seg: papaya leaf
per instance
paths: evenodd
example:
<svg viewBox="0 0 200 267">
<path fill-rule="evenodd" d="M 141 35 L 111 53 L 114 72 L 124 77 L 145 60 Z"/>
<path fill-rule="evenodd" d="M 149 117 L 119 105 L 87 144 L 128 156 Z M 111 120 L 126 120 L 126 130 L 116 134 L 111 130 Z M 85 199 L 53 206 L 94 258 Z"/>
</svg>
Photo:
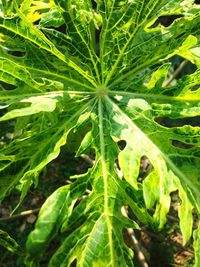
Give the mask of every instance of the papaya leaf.
<svg viewBox="0 0 200 267">
<path fill-rule="evenodd" d="M 2 230 L 0 230 L 0 246 L 2 246 L 6 249 L 10 251 L 12 253 L 19 253 L 21 252 L 21 248 L 20 247 L 15 240 L 8 235 L 9 234 Z"/>
<path fill-rule="evenodd" d="M 4 199 L 16 187 L 21 190 L 20 205 L 32 185 L 37 186 L 39 174 L 44 167 L 59 156 L 61 147 L 69 144 L 71 134 L 80 135 L 76 155 L 94 153 L 94 163 L 84 174 L 71 177 L 71 184 L 58 188 L 46 201 L 41 209 L 35 228 L 27 238 L 25 262 L 26 266 L 39 266 L 49 245 L 58 236 L 62 236 L 62 241 L 47 263 L 48 267 L 67 266 L 108 266 L 116 267 L 133 266 L 133 252 L 124 241 L 124 230 L 129 227 L 139 230 L 142 224 L 158 231 L 165 226 L 171 203 L 171 193 L 176 192 L 180 200 L 178 215 L 184 244 L 188 243 L 193 233 L 196 265 L 199 266 L 199 230 L 193 231 L 193 210 L 199 217 L 200 211 L 200 88 L 200 7 L 192 0 L 149 0 L 107 0 L 68 0 L 49 0 L 41 1 L 19 0 L 12 1 L 2 0 L 0 6 L 0 121 L 1 128 L 0 135 L 0 200 Z M 194 71 L 179 77 L 169 77 L 176 56 L 193 64 Z M 169 25 L 161 24 L 161 17 L 173 18 Z M 83 136 L 81 129 L 86 129 Z M 127 209 L 127 216 L 122 212 Z"/>
<path fill-rule="evenodd" d="M 195 230 L 193 235 L 194 239 L 194 244 L 193 244 L 195 252 L 196 261 L 195 262 L 195 267 L 198 267 L 200 263 L 200 229 L 199 231 L 200 227 L 198 225 L 198 229 Z"/>
</svg>

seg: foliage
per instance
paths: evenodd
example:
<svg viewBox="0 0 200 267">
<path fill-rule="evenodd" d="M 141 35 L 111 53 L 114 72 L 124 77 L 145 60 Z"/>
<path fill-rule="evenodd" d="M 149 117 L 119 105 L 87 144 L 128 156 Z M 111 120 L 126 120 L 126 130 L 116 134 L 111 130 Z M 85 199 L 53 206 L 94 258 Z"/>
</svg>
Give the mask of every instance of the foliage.
<svg viewBox="0 0 200 267">
<path fill-rule="evenodd" d="M 191 119 L 200 117 L 200 58 L 199 40 L 200 36 L 200 8 L 190 0 L 151 1 L 141 0 L 95 0 L 57 1 L 1 0 L 0 5 L 0 52 L 1 86 L 0 91 L 1 129 L 9 129 L 1 132 L 0 172 L 0 199 L 4 198 L 16 187 L 21 190 L 20 204 L 33 184 L 37 186 L 39 173 L 45 166 L 59 155 L 61 147 L 68 143 L 71 135 L 80 136 L 76 156 L 94 153 L 94 165 L 84 174 L 71 177 L 72 183 L 57 189 L 46 201 L 41 210 L 33 232 L 29 235 L 26 245 L 26 266 L 38 266 L 45 250 L 56 235 L 62 235 L 66 238 L 49 261 L 49 267 L 68 266 L 75 261 L 78 266 L 133 266 L 132 260 L 133 254 L 123 240 L 123 229 L 130 227 L 139 229 L 137 222 L 159 230 L 165 225 L 171 202 L 170 194 L 177 190 L 182 204 L 178 212 L 184 245 L 192 235 L 193 218 L 192 214 L 193 208 L 199 215 L 200 207 L 200 188 L 199 165 L 200 126 L 191 124 Z M 196 65 L 196 71 L 177 80 L 176 84 L 166 84 L 170 67 L 170 59 L 176 54 Z M 150 167 L 143 181 L 138 180 L 141 162 L 144 158 L 150 162 Z M 158 17 L 177 15 L 171 25 L 165 27 L 157 22 Z M 196 267 L 199 265 L 199 229 L 194 232 L 194 247 L 196 251 Z M 121 211 L 125 205 L 135 216 L 128 218 Z M 169 123 L 179 121 L 180 125 L 175 126 Z M 155 208 L 153 216 L 148 211 Z M 168 125 L 162 123 L 167 117 Z"/>
<path fill-rule="evenodd" d="M 18 253 L 20 252 L 20 248 L 19 246 L 14 239 L 9 236 L 5 231 L 1 230 L 0 231 L 0 245 L 4 247 L 10 251 L 10 252 L 14 253 Z"/>
</svg>

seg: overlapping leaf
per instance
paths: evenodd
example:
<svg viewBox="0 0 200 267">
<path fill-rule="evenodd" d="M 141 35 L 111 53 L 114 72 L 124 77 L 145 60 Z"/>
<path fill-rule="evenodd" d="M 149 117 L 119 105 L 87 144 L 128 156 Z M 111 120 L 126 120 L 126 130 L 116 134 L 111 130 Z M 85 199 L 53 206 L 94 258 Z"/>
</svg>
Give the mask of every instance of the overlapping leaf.
<svg viewBox="0 0 200 267">
<path fill-rule="evenodd" d="M 200 8 L 190 0 L 153 1 L 137 0 L 117 1 L 113 0 L 81 1 L 11 1 L 2 0 L 0 12 L 0 85 L 0 123 L 3 128 L 9 127 L 9 134 L 1 129 L 0 157 L 0 198 L 3 199 L 16 185 L 22 189 L 21 200 L 25 197 L 30 186 L 37 183 L 38 176 L 43 167 L 59 155 L 61 146 L 67 144 L 69 133 L 85 128 L 86 132 L 77 152 L 77 156 L 93 149 L 95 153 L 94 166 L 85 174 L 73 177 L 72 184 L 60 188 L 51 195 L 41 210 L 35 229 L 30 235 L 27 242 L 26 266 L 38 266 L 43 254 L 49 243 L 57 234 L 62 235 L 63 242 L 49 261 L 49 266 L 69 266 L 74 262 L 79 266 L 133 266 L 132 260 L 133 254 L 123 241 L 123 229 L 129 227 L 138 228 L 136 221 L 160 229 L 164 226 L 170 206 L 172 192 L 177 191 L 181 200 L 179 212 L 180 223 L 184 244 L 191 238 L 193 221 L 192 212 L 194 208 L 198 214 L 200 209 L 200 151 L 200 130 L 199 121 L 200 111 L 199 38 Z M 196 65 L 196 71 L 181 78 L 173 85 L 167 82 L 171 58 L 176 55 L 181 56 Z M 169 26 L 159 25 L 159 18 L 166 15 L 175 15 L 176 20 Z M 140 181 L 140 164 L 146 159 L 149 166 L 145 179 Z M 197 229 L 194 235 L 197 267 L 199 258 L 199 237 Z M 134 213 L 135 222 L 124 216 L 121 210 L 125 206 Z M 147 210 L 152 208 L 156 208 L 152 217 Z M 125 143 L 122 149 L 121 142 Z"/>
</svg>

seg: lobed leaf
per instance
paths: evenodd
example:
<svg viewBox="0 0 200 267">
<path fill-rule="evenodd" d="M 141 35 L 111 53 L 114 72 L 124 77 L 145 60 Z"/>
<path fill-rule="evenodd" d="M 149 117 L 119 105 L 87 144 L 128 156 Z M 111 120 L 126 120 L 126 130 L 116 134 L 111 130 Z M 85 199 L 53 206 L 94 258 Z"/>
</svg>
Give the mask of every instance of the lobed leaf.
<svg viewBox="0 0 200 267">
<path fill-rule="evenodd" d="M 1 0 L 0 7 L 0 121 L 1 126 L 0 141 L 0 196 L 1 200 L 16 187 L 21 190 L 20 204 L 32 184 L 37 185 L 39 172 L 59 155 L 61 147 L 70 143 L 69 135 L 79 134 L 81 142 L 77 141 L 76 157 L 94 151 L 94 165 L 83 175 L 71 177 L 72 184 L 57 189 L 44 203 L 34 230 L 30 233 L 26 245 L 26 266 L 39 266 L 45 252 L 51 242 L 59 235 L 63 241 L 49 260 L 48 266 L 106 266 L 133 266 L 133 253 L 124 240 L 124 230 L 129 227 L 140 229 L 141 224 L 160 231 L 166 223 L 171 203 L 171 194 L 176 191 L 180 199 L 178 214 L 184 244 L 188 243 L 193 231 L 197 267 L 199 260 L 198 230 L 192 231 L 194 210 L 199 217 L 200 207 L 200 123 L 200 77 L 199 73 L 200 7 L 190 0 L 151 1 L 141 0 L 52 1 L 11 1 Z M 178 56 L 194 64 L 194 72 L 176 79 L 169 77 L 173 59 Z M 166 26 L 160 22 L 166 15 L 174 19 L 171 24 Z M 126 207 L 127 217 L 121 211 Z"/>
</svg>

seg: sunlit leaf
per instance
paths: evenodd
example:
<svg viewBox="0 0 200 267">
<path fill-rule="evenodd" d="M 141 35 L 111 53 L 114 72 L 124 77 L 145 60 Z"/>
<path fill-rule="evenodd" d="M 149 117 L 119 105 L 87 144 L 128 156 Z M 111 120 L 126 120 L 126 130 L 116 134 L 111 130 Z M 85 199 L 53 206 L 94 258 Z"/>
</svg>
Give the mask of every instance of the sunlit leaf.
<svg viewBox="0 0 200 267">
<path fill-rule="evenodd" d="M 0 135 L 0 199 L 4 198 L 16 187 L 21 190 L 20 204 L 32 185 L 37 185 L 39 174 L 46 165 L 58 157 L 62 146 L 69 144 L 71 135 L 78 135 L 76 156 L 92 154 L 94 163 L 84 174 L 71 177 L 71 184 L 57 189 L 44 203 L 33 231 L 29 235 L 26 245 L 26 266 L 39 266 L 47 248 L 57 235 L 62 237 L 62 241 L 49 260 L 48 267 L 70 266 L 76 262 L 76 266 L 133 266 L 133 253 L 124 240 L 124 229 L 131 227 L 138 230 L 143 225 L 159 231 L 167 223 L 167 215 L 170 209 L 172 193 L 176 192 L 180 202 L 178 213 L 184 245 L 190 240 L 193 230 L 193 210 L 199 217 L 200 207 L 200 88 L 200 52 L 200 7 L 190 0 L 155 1 L 137 0 L 98 0 L 94 1 L 86 0 L 9 1 L 1 0 L 0 5 L 0 121 L 2 128 Z M 194 72 L 180 77 L 169 77 L 176 56 L 193 64 Z M 198 229 L 194 233 L 197 267 L 199 260 Z M 166 16 L 174 19 L 169 25 L 162 24 L 159 19 Z M 127 211 L 127 217 L 122 212 L 124 206 Z M 8 125 L 9 133 L 5 132 Z"/>
</svg>

